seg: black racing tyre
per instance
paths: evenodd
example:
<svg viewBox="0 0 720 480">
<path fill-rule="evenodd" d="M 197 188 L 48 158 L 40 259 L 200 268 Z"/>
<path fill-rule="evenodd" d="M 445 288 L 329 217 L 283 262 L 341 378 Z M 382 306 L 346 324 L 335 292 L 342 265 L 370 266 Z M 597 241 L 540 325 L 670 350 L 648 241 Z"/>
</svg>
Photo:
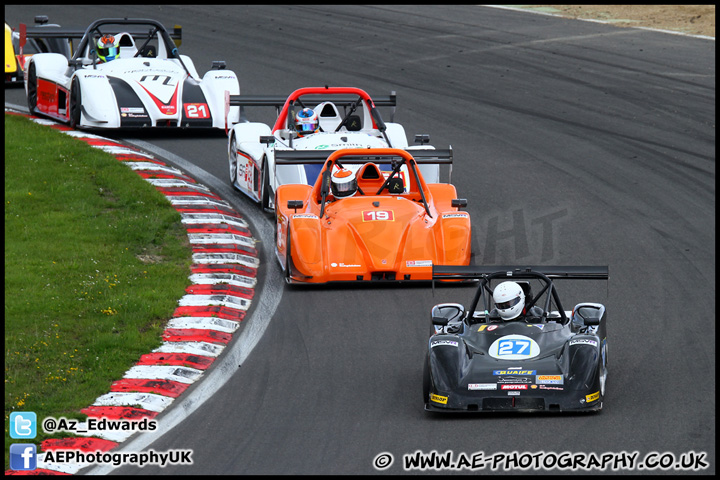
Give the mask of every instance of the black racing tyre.
<svg viewBox="0 0 720 480">
<path fill-rule="evenodd" d="M 36 70 L 34 62 L 30 62 L 28 70 L 27 95 L 27 103 L 30 114 L 34 114 L 37 106 L 37 79 Z"/>
<path fill-rule="evenodd" d="M 425 404 L 429 403 L 430 391 L 430 384 L 429 363 L 429 359 L 427 355 L 424 363 L 423 374 L 423 401 Z"/>
<path fill-rule="evenodd" d="M 264 157 L 262 171 L 261 204 L 263 211 L 270 211 L 270 197 L 271 199 L 270 182 L 268 172 L 268 162 L 267 157 Z"/>
<path fill-rule="evenodd" d="M 292 270 L 291 244 L 290 228 L 288 224 L 286 243 L 286 254 L 285 275 L 285 279 L 286 283 L 290 283 Z"/>
<path fill-rule="evenodd" d="M 80 84 L 76 76 L 72 81 L 71 87 L 70 98 L 69 115 L 70 127 L 74 129 L 80 125 L 81 117 L 82 94 Z"/>
<path fill-rule="evenodd" d="M 229 166 L 230 180 L 231 186 L 235 187 L 237 179 L 237 149 L 236 138 L 234 134 L 232 134 L 228 155 L 229 162 Z"/>
</svg>

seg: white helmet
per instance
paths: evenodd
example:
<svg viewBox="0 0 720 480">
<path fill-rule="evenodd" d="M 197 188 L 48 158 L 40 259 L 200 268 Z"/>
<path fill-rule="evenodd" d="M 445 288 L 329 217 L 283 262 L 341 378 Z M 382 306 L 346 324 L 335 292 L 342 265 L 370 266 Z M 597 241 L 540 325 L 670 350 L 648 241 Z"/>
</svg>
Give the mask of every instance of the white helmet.
<svg viewBox="0 0 720 480">
<path fill-rule="evenodd" d="M 523 289 L 518 283 L 511 281 L 507 281 L 498 285 L 493 292 L 493 299 L 500 316 L 505 321 L 513 320 L 518 317 L 522 312 L 525 305 L 525 295 Z"/>
<path fill-rule="evenodd" d="M 333 195 L 338 199 L 353 196 L 357 190 L 357 180 L 354 172 L 344 168 L 340 168 L 332 174 L 332 178 L 331 187 Z"/>
</svg>

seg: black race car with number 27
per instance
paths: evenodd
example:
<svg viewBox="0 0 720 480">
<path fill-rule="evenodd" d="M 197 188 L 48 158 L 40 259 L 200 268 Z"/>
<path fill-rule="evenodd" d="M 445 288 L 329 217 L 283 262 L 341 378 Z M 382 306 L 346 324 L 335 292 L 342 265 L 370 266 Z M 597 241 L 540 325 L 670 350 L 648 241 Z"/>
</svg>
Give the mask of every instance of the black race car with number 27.
<svg viewBox="0 0 720 480">
<path fill-rule="evenodd" d="M 571 312 L 564 310 L 554 283 L 555 279 L 608 279 L 608 267 L 573 267 L 551 266 L 528 267 L 504 266 L 437 266 L 433 267 L 433 280 L 478 280 L 477 291 L 467 308 L 458 303 L 442 303 L 432 308 L 433 333 L 430 337 L 424 369 L 423 394 L 425 410 L 447 412 L 526 411 L 560 412 L 573 411 L 599 411 L 603 405 L 607 375 L 607 342 L 605 306 L 599 303 L 578 303 Z M 492 289 L 492 281 L 502 281 Z M 536 284 L 538 294 L 532 294 Z"/>
</svg>

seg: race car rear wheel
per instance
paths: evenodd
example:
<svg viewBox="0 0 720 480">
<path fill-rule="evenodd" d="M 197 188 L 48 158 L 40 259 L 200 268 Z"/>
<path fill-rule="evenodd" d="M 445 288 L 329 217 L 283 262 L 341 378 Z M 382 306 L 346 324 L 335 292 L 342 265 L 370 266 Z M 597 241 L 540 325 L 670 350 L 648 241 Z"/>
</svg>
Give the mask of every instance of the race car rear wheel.
<svg viewBox="0 0 720 480">
<path fill-rule="evenodd" d="M 231 140 L 228 154 L 229 162 L 230 183 L 234 187 L 236 183 L 237 179 L 237 148 L 235 135 L 233 133 Z"/>
<path fill-rule="evenodd" d="M 81 119 L 81 113 L 82 97 L 80 84 L 76 77 L 72 79 L 69 112 L 69 119 L 71 128 L 75 129 L 79 126 Z"/>
<path fill-rule="evenodd" d="M 37 78 L 35 66 L 34 62 L 31 62 L 28 71 L 27 96 L 27 102 L 30 115 L 34 113 L 37 106 Z"/>
<path fill-rule="evenodd" d="M 285 279 L 286 283 L 290 283 L 291 279 L 292 269 L 291 245 L 291 238 L 289 225 L 287 230 L 286 247 L 286 252 L 285 275 Z"/>
</svg>

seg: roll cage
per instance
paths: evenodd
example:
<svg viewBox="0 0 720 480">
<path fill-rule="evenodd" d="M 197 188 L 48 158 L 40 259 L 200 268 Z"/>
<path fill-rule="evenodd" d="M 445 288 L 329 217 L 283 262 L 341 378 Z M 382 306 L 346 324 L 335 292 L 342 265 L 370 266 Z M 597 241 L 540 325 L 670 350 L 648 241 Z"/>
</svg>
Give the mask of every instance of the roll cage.
<svg viewBox="0 0 720 480">
<path fill-rule="evenodd" d="M 491 311 L 490 302 L 492 295 L 491 282 L 496 279 L 511 280 L 538 280 L 544 285 L 541 290 L 528 301 L 526 299 L 526 306 L 528 310 L 537 303 L 542 296 L 546 295 L 540 322 L 548 319 L 552 302 L 554 302 L 560 316 L 560 322 L 564 325 L 570 321 L 566 314 L 552 279 L 571 279 L 608 280 L 608 266 L 529 266 L 525 267 L 511 266 L 451 266 L 433 265 L 433 289 L 435 280 L 479 280 L 476 293 L 466 311 L 465 322 L 471 318 L 481 300 L 484 298 L 484 305 L 486 314 Z"/>
<path fill-rule="evenodd" d="M 393 121 L 396 104 L 396 93 L 392 92 L 387 96 L 379 96 L 374 100 L 362 89 L 354 87 L 305 87 L 296 90 L 286 97 L 276 96 L 230 95 L 227 101 L 228 106 L 239 106 L 241 110 L 241 118 L 245 118 L 243 108 L 251 106 L 275 106 L 277 118 L 272 128 L 273 133 L 279 130 L 287 130 L 291 135 L 289 136 L 291 143 L 293 135 L 297 133 L 294 120 L 297 108 L 313 107 L 319 103 L 330 102 L 343 110 L 343 117 L 334 131 L 338 132 L 342 127 L 347 125 L 353 115 L 361 105 L 367 110 L 372 127 L 380 132 L 388 145 L 391 145 L 386 133 L 387 128 L 377 107 L 392 107 L 391 121 Z"/>
<path fill-rule="evenodd" d="M 418 162 L 433 164 L 452 164 L 452 150 L 414 150 L 412 154 L 406 150 L 386 148 L 374 149 L 344 149 L 333 151 L 328 157 L 323 158 L 322 151 L 277 151 L 275 158 L 277 165 L 316 163 L 324 163 L 323 168 L 313 188 L 312 193 L 313 198 L 319 199 L 320 207 L 320 216 L 323 216 L 330 189 L 330 178 L 334 165 L 341 167 L 345 164 L 387 163 L 391 165 L 392 170 L 377 192 L 370 194 L 379 195 L 386 188 L 392 178 L 399 178 L 399 173 L 403 165 L 407 165 L 412 176 L 410 180 L 409 191 L 419 193 L 421 201 L 428 216 L 432 217 L 429 205 L 430 193 L 426 183 L 417 168 Z M 419 157 L 417 160 L 413 155 Z"/>
<path fill-rule="evenodd" d="M 50 29 L 38 27 L 32 28 L 21 28 L 21 47 L 25 43 L 27 38 L 41 37 L 48 39 L 68 39 L 72 43 L 72 39 L 80 39 L 77 48 L 73 48 L 73 55 L 69 62 L 71 69 L 77 69 L 87 65 L 84 60 L 91 59 L 93 68 L 97 66 L 97 55 L 92 41 L 106 33 L 116 34 L 120 33 L 118 28 L 104 31 L 101 27 L 111 25 L 119 27 L 126 26 L 131 28 L 123 28 L 121 32 L 131 34 L 134 39 L 144 39 L 144 43 L 137 50 L 136 57 L 141 55 L 143 48 L 157 35 L 162 44 L 164 55 L 160 58 L 177 59 L 190 76 L 189 71 L 182 61 L 177 48 L 181 44 L 182 32 L 181 26 L 176 26 L 171 34 L 159 21 L 151 19 L 105 18 L 94 21 L 84 31 L 62 28 L 56 28 Z"/>
</svg>

